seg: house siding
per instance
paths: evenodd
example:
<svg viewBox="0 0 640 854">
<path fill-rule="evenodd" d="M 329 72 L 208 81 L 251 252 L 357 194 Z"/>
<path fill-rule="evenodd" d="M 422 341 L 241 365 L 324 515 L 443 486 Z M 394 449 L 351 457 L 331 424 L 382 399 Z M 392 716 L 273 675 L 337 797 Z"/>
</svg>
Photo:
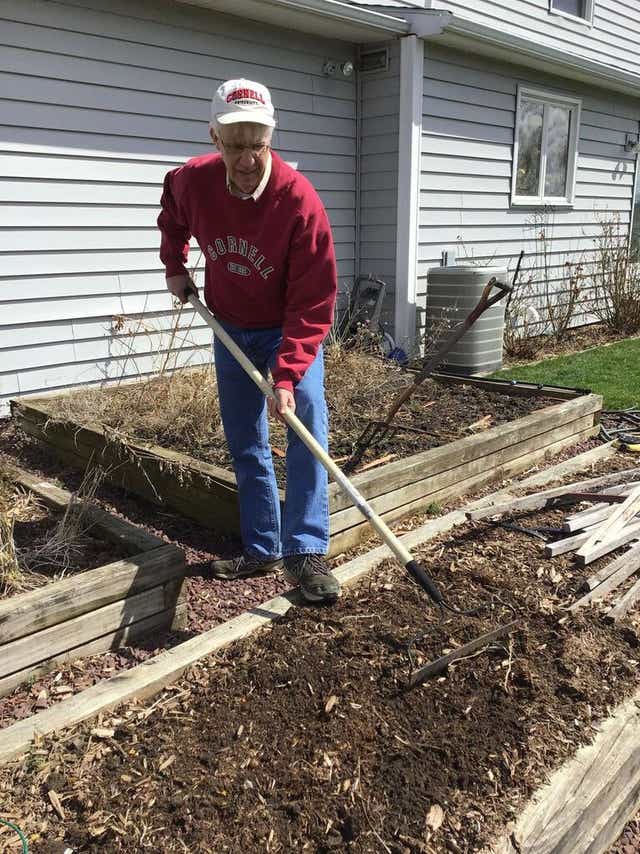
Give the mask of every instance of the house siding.
<svg viewBox="0 0 640 854">
<path fill-rule="evenodd" d="M 511 207 L 510 198 L 517 87 L 521 84 L 582 99 L 575 200 L 571 208 L 550 211 L 547 233 L 550 256 L 550 280 L 552 292 L 564 289 L 562 274 L 566 260 L 575 263 L 594 250 L 593 240 L 600 230 L 599 219 L 617 214 L 623 228 L 628 228 L 632 210 L 636 157 L 623 151 L 626 135 L 636 133 L 640 116 L 640 101 L 516 66 L 496 62 L 427 44 L 425 48 L 419 255 L 418 305 L 425 310 L 427 269 L 440 263 L 442 250 L 455 254 L 459 263 L 481 261 L 513 267 L 521 249 L 526 251 L 525 271 L 540 248 L 534 216 L 537 208 Z M 578 315 L 588 313 L 591 291 L 584 287 Z"/>
<path fill-rule="evenodd" d="M 382 278 L 388 285 L 382 319 L 390 329 L 393 324 L 393 305 L 396 269 L 396 239 L 398 192 L 398 156 L 400 69 L 400 50 L 398 41 L 389 45 L 389 67 L 387 71 L 363 74 L 361 80 L 360 201 L 359 249 L 361 274 Z"/>
<path fill-rule="evenodd" d="M 459 0 L 431 0 L 428 8 L 448 10 L 463 19 L 488 26 L 499 32 L 528 39 L 533 44 L 543 45 L 611 67 L 638 74 L 640 70 L 640 62 L 637 47 L 640 36 L 640 3 L 636 0 L 594 0 L 593 25 L 549 12 L 549 0 L 475 0 L 473 4 Z"/>
<path fill-rule="evenodd" d="M 174 317 L 158 255 L 157 215 L 164 173 L 190 157 L 210 151 L 208 124 L 211 94 L 220 81 L 235 75 L 258 79 L 271 88 L 278 118 L 273 147 L 311 179 L 322 197 L 332 223 L 340 278 L 353 278 L 355 258 L 356 81 L 326 77 L 321 70 L 325 60 L 355 58 L 353 46 L 255 24 L 195 8 L 168 3 L 44 2 L 37 0 L 0 0 L 0 256 L 0 407 L 13 395 L 153 373 L 163 359 Z M 187 309 L 181 317 L 180 352 L 170 364 L 209 359 L 210 330 Z M 196 264 L 200 251 L 192 249 L 190 263 Z"/>
</svg>

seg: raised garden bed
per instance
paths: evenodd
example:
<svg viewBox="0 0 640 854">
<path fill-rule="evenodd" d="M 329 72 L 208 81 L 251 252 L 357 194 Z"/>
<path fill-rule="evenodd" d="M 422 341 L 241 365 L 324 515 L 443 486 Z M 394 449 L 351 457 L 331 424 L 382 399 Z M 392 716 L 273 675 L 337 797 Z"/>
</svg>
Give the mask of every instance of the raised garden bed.
<svg viewBox="0 0 640 854">
<path fill-rule="evenodd" d="M 437 381 L 445 387 L 462 385 L 475 390 L 475 394 L 519 398 L 526 394 L 538 408 L 530 414 L 355 475 L 354 484 L 387 523 L 471 491 L 491 481 L 517 474 L 548 456 L 597 433 L 602 397 L 570 390 L 511 385 L 488 380 L 467 380 L 440 374 Z M 163 448 L 147 442 L 130 440 L 98 424 L 73 424 L 52 420 L 52 398 L 41 397 L 12 400 L 12 414 L 24 431 L 51 446 L 68 463 L 84 467 L 91 458 L 106 468 L 112 481 L 141 496 L 178 511 L 215 530 L 227 533 L 239 530 L 235 476 L 230 471 L 172 449 Z M 370 527 L 335 484 L 330 484 L 331 555 L 341 553 L 370 533 Z"/>
<path fill-rule="evenodd" d="M 103 556 L 110 550 L 112 560 L 58 580 L 53 580 L 30 591 L 6 596 L 0 600 L 0 696 L 6 695 L 25 682 L 36 678 L 64 662 L 107 651 L 137 641 L 156 632 L 180 627 L 185 622 L 186 606 L 183 591 L 185 568 L 184 556 L 179 549 L 146 532 L 92 505 L 83 509 L 92 538 L 101 540 Z M 70 493 L 20 470 L 13 470 L 12 481 L 55 512 L 64 512 L 74 497 Z"/>
<path fill-rule="evenodd" d="M 637 652 L 640 643 L 637 613 L 617 627 L 605 623 L 596 609 L 569 616 L 564 609 L 580 583 L 580 572 L 566 555 L 547 561 L 538 542 L 520 533 L 472 525 L 441 533 L 466 522 L 460 511 L 430 523 L 431 542 L 416 551 L 457 606 L 493 598 L 493 607 L 477 620 L 456 617 L 441 623 L 420 592 L 397 567 L 364 556 L 339 570 L 346 583 L 376 570 L 333 610 L 291 609 L 291 598 L 281 597 L 215 631 L 188 643 L 190 655 L 167 655 L 156 669 L 152 663 L 112 685 L 89 691 L 79 713 L 85 717 L 124 699 L 123 684 L 130 679 L 129 696 L 144 696 L 197 660 L 195 646 L 204 655 L 286 613 L 273 629 L 200 664 L 185 679 L 150 706 L 135 705 L 99 722 L 38 746 L 28 760 L 0 775 L 0 790 L 11 815 L 23 828 L 78 850 L 117 852 L 145 846 L 163 851 L 310 850 L 423 854 L 427 852 L 485 851 L 536 854 L 604 853 L 637 805 L 640 780 L 640 736 Z M 407 642 L 426 631 L 415 647 L 416 665 L 514 617 L 520 625 L 434 679 L 408 690 Z M 45 810 L 41 786 L 55 794 L 63 816 Z M 41 732 L 65 717 L 63 708 L 42 715 Z M 0 757 L 11 755 L 11 747 L 0 738 Z M 29 726 L 12 727 L 14 740 Z M 550 522 L 549 514 L 529 520 Z M 408 536 L 419 542 L 425 531 Z"/>
</svg>

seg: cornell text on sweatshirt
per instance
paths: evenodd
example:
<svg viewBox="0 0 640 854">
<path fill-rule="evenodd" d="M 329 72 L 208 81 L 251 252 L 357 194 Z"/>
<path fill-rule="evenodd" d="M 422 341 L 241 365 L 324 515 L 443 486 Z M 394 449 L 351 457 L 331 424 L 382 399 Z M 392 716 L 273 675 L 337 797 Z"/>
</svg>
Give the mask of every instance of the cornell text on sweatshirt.
<svg viewBox="0 0 640 854">
<path fill-rule="evenodd" d="M 169 172 L 165 177 L 158 225 L 161 232 L 160 256 L 168 276 L 185 274 L 191 235 L 195 238 L 206 260 L 204 297 L 209 309 L 221 320 L 242 328 L 282 328 L 282 340 L 273 372 L 275 386 L 292 390 L 314 359 L 332 323 L 337 287 L 335 252 L 328 218 L 318 195 L 308 180 L 273 153 L 271 174 L 266 187 L 257 200 L 236 198 L 227 188 L 225 164 L 219 154 L 200 156 Z"/>
</svg>

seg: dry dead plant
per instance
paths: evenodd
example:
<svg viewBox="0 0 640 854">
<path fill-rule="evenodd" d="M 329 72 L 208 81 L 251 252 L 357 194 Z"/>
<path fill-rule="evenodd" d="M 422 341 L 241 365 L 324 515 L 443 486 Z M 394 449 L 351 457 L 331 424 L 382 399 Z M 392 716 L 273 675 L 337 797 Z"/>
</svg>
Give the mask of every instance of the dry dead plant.
<svg viewBox="0 0 640 854">
<path fill-rule="evenodd" d="M 19 592 L 25 588 L 25 580 L 20 557 L 14 540 L 15 521 L 21 521 L 28 517 L 35 503 L 32 496 L 17 488 L 11 481 L 7 474 L 0 472 L 0 595 L 4 595 Z"/>
<path fill-rule="evenodd" d="M 16 513 L 16 506 L 17 492 L 14 486 L 0 473 L 0 595 L 14 592 L 19 589 L 22 575 L 18 561 L 14 538 L 14 528 Z"/>
<path fill-rule="evenodd" d="M 584 260 L 584 253 L 564 253 L 558 259 L 554 250 L 554 224 L 553 211 L 545 207 L 534 212 L 528 220 L 526 227 L 533 245 L 533 252 L 529 253 L 527 269 L 522 275 L 531 282 L 531 294 L 538 305 L 543 322 L 538 333 L 547 335 L 557 342 L 561 341 L 571 325 L 584 290 L 584 284 L 587 277 Z"/>
<path fill-rule="evenodd" d="M 21 555 L 21 562 L 30 569 L 37 569 L 49 568 L 53 570 L 57 579 L 63 578 L 81 554 L 88 534 L 93 524 L 91 517 L 91 508 L 97 492 L 105 476 L 105 470 L 96 466 L 90 466 L 85 472 L 79 487 L 73 494 L 61 519 L 43 541 L 24 551 Z"/>
<path fill-rule="evenodd" d="M 124 384 L 112 389 L 85 388 L 63 396 L 51 398 L 48 404 L 50 420 L 84 426 L 99 424 L 106 428 L 111 440 L 124 446 L 128 440 L 139 439 L 198 455 L 200 449 L 207 448 L 207 459 L 225 466 L 229 461 L 220 416 L 214 366 L 209 365 L 183 369 L 136 384 Z M 325 378 L 331 430 L 335 441 L 360 432 L 365 421 L 386 409 L 392 398 L 408 380 L 407 375 L 393 362 L 378 358 L 360 350 L 335 343 L 325 347 Z M 272 444 L 284 449 L 286 445 L 286 429 L 278 421 L 270 424 Z"/>
<path fill-rule="evenodd" d="M 590 274 L 594 292 L 593 303 L 593 313 L 613 331 L 630 334 L 640 331 L 640 259 L 632 254 L 629 246 L 628 227 L 621 224 L 619 212 L 599 219 L 600 233 L 595 237 L 593 259 L 590 265 Z"/>
</svg>

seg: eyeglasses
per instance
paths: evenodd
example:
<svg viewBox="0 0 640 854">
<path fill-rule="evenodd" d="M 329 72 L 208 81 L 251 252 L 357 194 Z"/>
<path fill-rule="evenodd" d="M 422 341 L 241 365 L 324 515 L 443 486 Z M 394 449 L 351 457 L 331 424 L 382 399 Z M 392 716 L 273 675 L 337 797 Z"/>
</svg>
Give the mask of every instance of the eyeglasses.
<svg viewBox="0 0 640 854">
<path fill-rule="evenodd" d="M 270 148 L 270 144 L 260 143 L 256 143 L 249 145 L 229 144 L 220 140 L 220 142 L 228 154 L 233 157 L 240 157 L 246 150 L 255 157 L 263 156 Z"/>
</svg>

